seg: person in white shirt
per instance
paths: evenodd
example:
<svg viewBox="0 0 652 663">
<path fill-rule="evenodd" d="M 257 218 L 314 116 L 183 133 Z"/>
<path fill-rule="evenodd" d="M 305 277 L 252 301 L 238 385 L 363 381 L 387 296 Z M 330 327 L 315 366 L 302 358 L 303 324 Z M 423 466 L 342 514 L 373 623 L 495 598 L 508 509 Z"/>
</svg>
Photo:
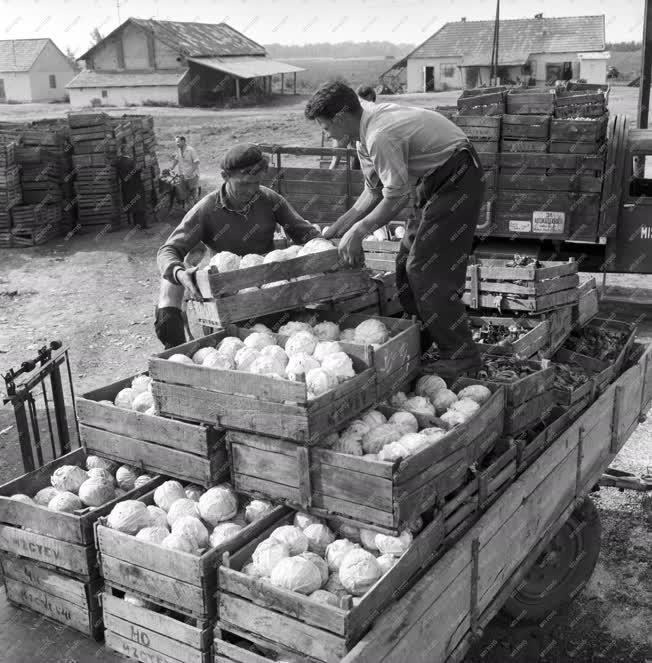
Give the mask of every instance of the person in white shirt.
<svg viewBox="0 0 652 663">
<path fill-rule="evenodd" d="M 405 311 L 418 316 L 423 323 L 427 370 L 452 378 L 461 373 L 477 370 L 482 364 L 479 352 L 473 340 L 461 294 L 464 290 L 467 264 L 484 194 L 483 173 L 474 149 L 461 129 L 438 112 L 389 103 L 372 104 L 362 103 L 354 90 L 339 81 L 322 86 L 307 103 L 304 113 L 307 119 L 315 121 L 334 140 L 346 136 L 355 141 L 365 181 L 365 189 L 352 208 L 343 215 L 323 234 L 327 237 L 341 237 L 339 251 L 344 262 L 354 266 L 364 264 L 362 240 L 379 228 L 386 226 L 408 203 L 411 187 L 416 184 L 416 215 L 409 223 L 397 257 L 396 274 L 399 298 Z"/>
<path fill-rule="evenodd" d="M 190 196 L 197 197 L 197 192 L 199 184 L 199 159 L 194 148 L 188 145 L 185 136 L 176 136 L 176 142 L 177 150 L 173 157 L 173 162 L 171 168 L 173 171 L 177 166 L 181 180 L 182 198 L 184 201 Z"/>
</svg>

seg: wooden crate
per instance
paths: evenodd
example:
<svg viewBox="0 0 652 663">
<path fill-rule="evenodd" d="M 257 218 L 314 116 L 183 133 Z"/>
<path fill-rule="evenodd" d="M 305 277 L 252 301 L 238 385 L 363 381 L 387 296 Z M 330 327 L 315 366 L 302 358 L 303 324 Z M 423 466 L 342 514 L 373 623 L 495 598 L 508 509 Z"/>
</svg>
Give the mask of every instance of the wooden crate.
<svg viewBox="0 0 652 663">
<path fill-rule="evenodd" d="M 598 314 L 599 306 L 599 293 L 596 283 L 595 278 L 592 277 L 579 286 L 578 291 L 579 298 L 577 307 L 573 307 L 573 326 L 582 326 Z"/>
<path fill-rule="evenodd" d="M 605 139 L 608 121 L 608 117 L 604 116 L 593 120 L 552 119 L 550 127 L 550 137 L 552 141 L 580 142 L 599 143 Z"/>
<path fill-rule="evenodd" d="M 574 306 L 567 306 L 546 313 L 541 318 L 548 321 L 550 334 L 548 343 L 541 353 L 541 357 L 549 358 L 561 347 L 572 330 L 572 318 Z"/>
<path fill-rule="evenodd" d="M 133 490 L 97 508 L 86 508 L 74 513 L 55 512 L 36 504 L 25 503 L 10 499 L 11 495 L 20 493 L 32 496 L 40 489 L 50 485 L 50 477 L 55 470 L 64 465 L 80 465 L 85 467 L 87 452 L 81 448 L 70 452 L 34 471 L 0 486 L 0 550 L 10 554 L 26 557 L 37 562 L 48 564 L 64 572 L 71 573 L 84 582 L 89 582 L 98 574 L 93 528 L 96 521 L 110 512 L 117 503 L 126 499 L 134 499 L 149 491 L 163 481 L 159 476 L 155 478 L 145 486 Z"/>
<path fill-rule="evenodd" d="M 502 135 L 503 139 L 507 139 L 526 142 L 531 141 L 548 141 L 550 134 L 550 115 L 513 115 L 507 114 L 503 116 L 503 126 Z"/>
<path fill-rule="evenodd" d="M 550 327 L 547 320 L 535 320 L 527 318 L 494 317 L 488 316 L 476 317 L 472 316 L 468 318 L 473 332 L 488 324 L 500 327 L 508 327 L 513 324 L 530 330 L 514 342 L 510 342 L 502 345 L 494 344 L 487 344 L 475 341 L 481 353 L 516 355 L 525 358 L 531 357 L 546 346 L 550 338 Z"/>
<path fill-rule="evenodd" d="M 467 136 L 471 141 L 490 142 L 498 142 L 501 134 L 501 117 L 483 116 L 469 116 L 459 115 L 451 118 L 454 123 L 464 131 Z"/>
<path fill-rule="evenodd" d="M 526 153 L 506 153 L 498 155 L 497 160 L 500 169 L 508 168 L 517 169 L 527 174 L 527 169 L 545 169 L 551 174 L 561 174 L 578 175 L 591 174 L 598 178 L 605 170 L 605 162 L 604 157 L 578 154 L 560 154 L 550 153 L 546 154 Z"/>
<path fill-rule="evenodd" d="M 591 357 L 575 352 L 566 349 L 562 347 L 555 353 L 551 359 L 553 363 L 563 363 L 572 366 L 576 366 L 581 370 L 586 370 L 593 373 L 593 381 L 596 392 L 601 392 L 616 376 L 615 364 L 601 361 Z M 570 400 L 568 397 L 558 392 L 556 394 L 559 402 L 567 404 Z"/>
<path fill-rule="evenodd" d="M 515 152 L 522 153 L 545 153 L 549 151 L 549 145 L 548 141 L 533 140 L 526 140 L 521 138 L 512 140 L 503 137 L 500 144 L 500 152 L 505 153 Z"/>
<path fill-rule="evenodd" d="M 229 557 L 219 569 L 218 628 L 251 640 L 283 654 L 298 654 L 303 660 L 338 663 L 359 640 L 388 602 L 394 600 L 412 586 L 427 567 L 434 551 L 440 546 L 444 536 L 442 518 L 436 518 L 415 537 L 411 546 L 390 570 L 354 605 L 346 604 L 337 607 L 312 601 L 308 597 L 274 587 L 270 583 L 242 574 L 241 569 L 250 559 L 254 548 L 276 528 L 269 528 L 237 553 Z M 293 514 L 289 513 L 278 525 L 292 522 Z"/>
<path fill-rule="evenodd" d="M 379 270 L 390 272 L 395 272 L 396 268 L 396 258 L 399 252 L 401 242 L 388 240 L 384 241 L 370 240 L 363 240 L 362 244 L 365 260 L 365 266 L 370 269 Z"/>
<path fill-rule="evenodd" d="M 100 579 L 85 582 L 73 576 L 64 574 L 60 570 L 48 565 L 35 563 L 32 559 L 2 553 L 0 557 L 0 566 L 3 576 L 7 600 L 17 608 L 30 610 L 45 616 L 49 619 L 73 629 L 90 638 L 101 639 L 102 631 L 102 613 L 97 596 L 102 584 Z"/>
<path fill-rule="evenodd" d="M 214 632 L 214 620 L 182 620 L 160 612 L 151 604 L 147 607 L 141 607 L 125 601 L 119 596 L 120 592 L 108 587 L 101 597 L 105 628 L 105 646 L 125 656 L 147 663 L 212 663 L 212 643 Z"/>
<path fill-rule="evenodd" d="M 329 310 L 340 313 L 350 313 L 354 312 L 369 315 L 393 316 L 400 314 L 405 315 L 398 297 L 398 292 L 395 273 L 391 271 L 382 271 L 369 269 L 374 287 L 366 293 L 325 303 L 323 310 Z"/>
<path fill-rule="evenodd" d="M 269 513 L 245 527 L 233 537 L 220 546 L 207 549 L 201 556 L 164 548 L 156 544 L 141 540 L 108 527 L 104 518 L 99 519 L 95 527 L 100 570 L 106 584 L 122 591 L 132 593 L 141 598 L 195 619 L 208 620 L 215 617 L 216 611 L 217 567 L 224 552 L 235 552 L 289 512 L 285 507 L 277 507 Z M 138 499 L 148 505 L 154 504 L 153 490 Z"/>
<path fill-rule="evenodd" d="M 297 508 L 305 509 L 320 517 L 336 517 L 355 525 L 393 532 L 399 531 L 402 525 L 420 515 L 462 484 L 468 467 L 489 451 L 503 432 L 504 393 L 497 391 L 466 424 L 454 428 L 442 439 L 418 453 L 400 462 L 393 463 L 371 460 L 337 452 L 316 446 L 306 449 L 285 441 L 230 430 L 227 436 L 232 464 L 232 481 L 237 490 L 250 494 L 258 494 L 274 500 L 281 500 Z M 434 425 L 438 422 L 420 419 L 421 428 Z"/>
<path fill-rule="evenodd" d="M 606 157 L 608 146 L 606 142 L 596 143 L 569 141 L 550 141 L 549 147 L 549 151 L 557 153 L 584 154 L 599 156 L 602 158 Z"/>
<path fill-rule="evenodd" d="M 144 471 L 185 480 L 204 486 L 209 486 L 225 478 L 229 471 L 223 431 L 218 428 L 157 415 L 150 415 L 116 407 L 98 402 L 104 400 L 113 401 L 120 390 L 131 385 L 133 376 L 87 393 L 75 398 L 81 440 L 89 453 L 139 467 Z"/>
<path fill-rule="evenodd" d="M 506 113 L 513 115 L 523 115 L 527 114 L 540 115 L 549 115 L 553 113 L 555 96 L 554 90 L 534 91 L 519 91 L 513 90 L 506 94 Z"/>
<path fill-rule="evenodd" d="M 476 259 L 475 263 L 468 266 L 465 292 L 463 298 L 464 303 L 471 308 L 494 308 L 532 313 L 536 313 L 568 305 L 577 301 L 578 265 L 573 262 L 542 262 L 540 267 L 507 267 L 507 260 Z"/>
<path fill-rule="evenodd" d="M 574 353 L 571 366 L 586 374 L 588 378 L 587 381 L 575 388 L 560 387 L 557 383 L 554 383 L 554 391 L 555 401 L 560 405 L 570 406 L 588 398 L 592 402 L 595 398 L 599 376 L 608 367 L 605 365 L 597 367 L 594 361 L 584 361 L 585 357 Z M 559 371 L 558 363 L 563 363 L 562 357 L 567 360 L 571 359 L 569 355 L 564 352 L 560 355 L 556 356 L 556 360 L 552 360 L 552 367 L 557 371 Z"/>
<path fill-rule="evenodd" d="M 375 401 L 377 388 L 375 370 L 364 362 L 364 351 L 358 356 L 351 354 L 356 376 L 340 384 L 332 390 L 314 399 L 309 399 L 305 383 L 252 374 L 240 371 L 221 370 L 167 361 L 170 356 L 179 353 L 191 356 L 201 347 L 214 347 L 224 337 L 232 335 L 244 338 L 252 332 L 228 324 L 225 329 L 153 356 L 149 361 L 149 373 L 153 379 L 152 391 L 158 411 L 163 414 L 231 429 L 251 431 L 293 440 L 302 444 L 312 444 L 326 432 L 351 419 Z M 360 346 L 350 345 L 351 353 Z"/>
</svg>

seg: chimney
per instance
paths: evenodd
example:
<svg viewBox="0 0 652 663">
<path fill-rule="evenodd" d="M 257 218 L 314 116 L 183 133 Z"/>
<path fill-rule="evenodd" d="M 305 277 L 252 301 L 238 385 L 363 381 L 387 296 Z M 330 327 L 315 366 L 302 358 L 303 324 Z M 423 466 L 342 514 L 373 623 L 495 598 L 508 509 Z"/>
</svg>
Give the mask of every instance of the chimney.
<svg viewBox="0 0 652 663">
<path fill-rule="evenodd" d="M 543 17 L 543 13 L 539 13 L 534 16 L 535 19 L 542 19 Z"/>
<path fill-rule="evenodd" d="M 461 20 L 461 22 L 466 22 L 466 17 L 462 17 Z"/>
</svg>

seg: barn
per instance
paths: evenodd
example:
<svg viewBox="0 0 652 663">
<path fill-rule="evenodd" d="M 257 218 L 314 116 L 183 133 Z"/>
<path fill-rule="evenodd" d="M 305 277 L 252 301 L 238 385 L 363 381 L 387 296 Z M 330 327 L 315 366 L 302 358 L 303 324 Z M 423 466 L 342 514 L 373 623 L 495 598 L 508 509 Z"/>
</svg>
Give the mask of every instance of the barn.
<svg viewBox="0 0 652 663">
<path fill-rule="evenodd" d="M 67 85 L 72 106 L 105 105 L 140 105 L 149 103 L 210 106 L 223 104 L 227 100 L 272 92 L 273 77 L 281 77 L 281 92 L 286 87 L 285 75 L 292 76 L 296 92 L 296 73 L 303 69 L 269 58 L 263 47 L 225 23 L 213 24 L 165 21 L 130 18 L 79 58 L 84 64 L 84 69 Z"/>
</svg>

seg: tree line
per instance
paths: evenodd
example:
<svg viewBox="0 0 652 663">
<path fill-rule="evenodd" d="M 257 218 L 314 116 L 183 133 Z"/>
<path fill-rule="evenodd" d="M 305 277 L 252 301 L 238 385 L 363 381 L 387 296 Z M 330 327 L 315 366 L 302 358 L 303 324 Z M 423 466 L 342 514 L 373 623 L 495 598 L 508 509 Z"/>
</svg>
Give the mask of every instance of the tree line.
<svg viewBox="0 0 652 663">
<path fill-rule="evenodd" d="M 326 42 L 301 45 L 285 45 L 277 43 L 264 45 L 271 57 L 288 58 L 296 57 L 313 58 L 326 57 L 341 58 L 391 56 L 395 58 L 402 57 L 415 48 L 415 44 L 401 43 L 394 43 L 387 41 L 374 41 L 360 42 L 347 41 L 338 43 L 332 43 Z"/>
</svg>

